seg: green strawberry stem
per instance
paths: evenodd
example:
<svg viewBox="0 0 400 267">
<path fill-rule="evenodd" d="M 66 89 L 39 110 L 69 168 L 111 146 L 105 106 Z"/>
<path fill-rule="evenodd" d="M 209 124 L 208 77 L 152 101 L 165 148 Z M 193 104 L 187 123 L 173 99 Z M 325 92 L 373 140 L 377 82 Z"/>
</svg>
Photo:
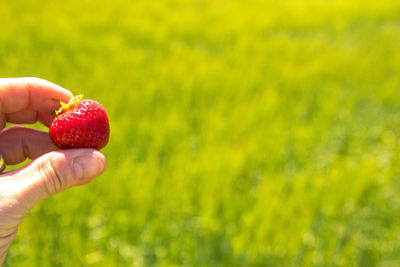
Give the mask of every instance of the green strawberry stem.
<svg viewBox="0 0 400 267">
<path fill-rule="evenodd" d="M 70 99 L 68 103 L 64 103 L 63 101 L 60 101 L 61 107 L 57 110 L 55 112 L 56 115 L 59 115 L 70 110 L 74 109 L 76 105 L 77 104 L 83 99 L 83 95 L 81 93 L 80 95 L 74 96 Z"/>
</svg>

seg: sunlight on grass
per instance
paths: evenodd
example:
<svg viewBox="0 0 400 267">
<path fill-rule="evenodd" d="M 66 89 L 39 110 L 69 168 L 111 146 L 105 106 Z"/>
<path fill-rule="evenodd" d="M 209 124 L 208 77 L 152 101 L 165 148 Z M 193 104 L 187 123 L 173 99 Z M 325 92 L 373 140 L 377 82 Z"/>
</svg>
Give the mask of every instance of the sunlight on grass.
<svg viewBox="0 0 400 267">
<path fill-rule="evenodd" d="M 81 93 L 102 103 L 109 113 L 111 125 L 110 143 L 104 150 L 109 164 L 107 172 L 90 185 L 70 190 L 43 202 L 26 217 L 10 250 L 4 266 L 353 266 L 400 265 L 400 240 L 399 137 L 400 129 L 400 101 L 398 97 L 400 82 L 400 2 L 386 0 L 369 3 L 362 1 L 289 0 L 285 1 L 121 1 L 74 1 L 58 2 L 34 1 L 4 1 L 0 3 L 0 67 L 2 77 L 35 76 L 55 82 L 77 94 Z"/>
</svg>

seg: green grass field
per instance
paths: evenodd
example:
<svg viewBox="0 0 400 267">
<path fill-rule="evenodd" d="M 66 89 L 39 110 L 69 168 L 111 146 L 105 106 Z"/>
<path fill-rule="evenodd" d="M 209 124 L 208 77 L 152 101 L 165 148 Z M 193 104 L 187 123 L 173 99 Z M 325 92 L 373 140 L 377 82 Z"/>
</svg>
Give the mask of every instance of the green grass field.
<svg viewBox="0 0 400 267">
<path fill-rule="evenodd" d="M 45 200 L 26 217 L 9 252 L 4 266 L 400 266 L 400 1 L 318 0 L 250 1 L 187 1 L 181 0 L 159 1 L 57 1 L 0 1 L 0 77 L 34 76 L 43 78 L 103 103 L 109 114 L 111 122 L 110 144 L 103 150 L 109 161 L 108 171 L 88 186 L 76 188 Z"/>
</svg>

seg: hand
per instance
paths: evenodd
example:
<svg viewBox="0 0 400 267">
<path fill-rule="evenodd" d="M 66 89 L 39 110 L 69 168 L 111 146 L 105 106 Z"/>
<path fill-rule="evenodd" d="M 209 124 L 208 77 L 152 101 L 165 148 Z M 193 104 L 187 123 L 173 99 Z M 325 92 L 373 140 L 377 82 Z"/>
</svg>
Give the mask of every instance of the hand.
<svg viewBox="0 0 400 267">
<path fill-rule="evenodd" d="M 47 132 L 32 129 L 20 126 L 13 126 L 4 129 L 6 122 L 18 124 L 30 124 L 38 121 L 45 125 L 49 126 L 53 117 L 51 113 L 60 105 L 51 99 L 58 99 L 66 103 L 72 95 L 69 91 L 47 81 L 36 78 L 9 78 L 0 80 L 0 151 L 6 164 L 12 165 L 22 162 L 27 158 L 34 159 L 31 163 L 17 170 L 11 171 L 0 175 L 0 266 L 3 262 L 8 249 L 17 231 L 18 226 L 24 217 L 35 204 L 48 197 L 71 187 L 89 183 L 98 175 L 105 171 L 106 165 L 106 159 L 99 151 L 92 149 L 75 149 L 52 151 L 57 149 L 52 143 Z"/>
</svg>

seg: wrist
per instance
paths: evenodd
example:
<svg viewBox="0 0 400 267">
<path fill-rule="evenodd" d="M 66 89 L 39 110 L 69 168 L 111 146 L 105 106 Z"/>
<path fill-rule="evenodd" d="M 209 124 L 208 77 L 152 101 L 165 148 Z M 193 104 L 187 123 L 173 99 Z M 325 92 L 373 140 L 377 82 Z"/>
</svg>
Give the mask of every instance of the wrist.
<svg viewBox="0 0 400 267">
<path fill-rule="evenodd" d="M 0 238 L 0 265 L 1 267 L 3 263 L 7 254 L 7 252 L 16 234 L 18 229 L 15 229 L 11 234 L 3 237 L 2 235 Z"/>
</svg>

